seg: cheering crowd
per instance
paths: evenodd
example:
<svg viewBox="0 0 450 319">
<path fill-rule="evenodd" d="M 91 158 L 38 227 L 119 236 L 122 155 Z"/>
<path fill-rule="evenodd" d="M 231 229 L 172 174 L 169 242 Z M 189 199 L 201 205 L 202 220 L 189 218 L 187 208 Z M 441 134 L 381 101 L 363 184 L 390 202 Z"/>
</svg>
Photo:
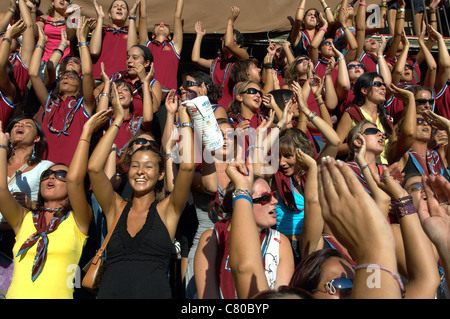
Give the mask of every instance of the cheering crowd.
<svg viewBox="0 0 450 319">
<path fill-rule="evenodd" d="M 450 128 L 450 54 L 443 35 L 437 31 L 437 15 L 441 0 L 414 7 L 415 31 L 419 48 L 413 56 L 405 29 L 405 0 L 379 2 L 379 26 L 367 26 L 367 1 L 341 0 L 334 9 L 323 0 L 316 9 L 306 0 L 298 2 L 287 41 L 269 41 L 264 57 L 250 57 L 244 34 L 238 31 L 240 7 L 231 6 L 217 56 L 203 56 L 202 43 L 207 33 L 200 21 L 184 21 L 194 25 L 195 37 L 189 62 L 182 60 L 184 0 L 174 0 L 173 21 L 148 26 L 148 0 L 111 0 L 107 9 L 94 0 L 95 17 L 68 18 L 81 11 L 69 0 L 52 0 L 48 13 L 41 12 L 39 0 L 11 0 L 7 11 L 0 15 L 0 253 L 0 297 L 8 299 L 210 299 L 323 298 L 448 299 L 448 277 L 450 270 L 450 188 L 448 135 Z M 207 151 L 188 102 L 198 97 L 208 97 L 223 143 L 211 152 Z M 95 291 L 81 286 L 87 263 L 107 239 L 104 272 Z M 195 68 L 183 73 L 179 62 L 190 63 Z"/>
</svg>

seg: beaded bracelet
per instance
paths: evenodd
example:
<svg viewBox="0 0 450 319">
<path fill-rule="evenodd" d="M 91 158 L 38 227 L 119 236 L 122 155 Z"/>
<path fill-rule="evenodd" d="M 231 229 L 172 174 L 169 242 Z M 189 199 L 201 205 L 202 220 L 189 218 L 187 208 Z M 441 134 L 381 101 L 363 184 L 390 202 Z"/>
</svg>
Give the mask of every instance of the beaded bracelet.
<svg viewBox="0 0 450 319">
<path fill-rule="evenodd" d="M 408 215 L 412 214 L 417 213 L 417 211 L 413 204 L 413 200 L 411 196 L 406 196 L 402 198 L 399 198 L 401 199 L 391 201 L 391 205 L 393 209 L 393 211 L 396 215 L 398 219 L 399 219 Z"/>
<path fill-rule="evenodd" d="M 110 96 L 110 94 L 108 93 L 103 92 L 99 94 L 99 97 L 105 96 L 109 98 Z"/>
<path fill-rule="evenodd" d="M 232 206 L 233 209 L 234 207 L 235 201 L 239 199 L 245 199 L 249 201 L 251 204 L 253 208 L 253 204 L 252 199 L 250 196 L 244 195 L 239 195 L 237 196 L 233 199 Z"/>
<path fill-rule="evenodd" d="M 376 269 L 380 269 L 385 271 L 392 275 L 396 280 L 398 283 L 402 294 L 402 298 L 404 297 L 405 293 L 406 292 L 402 281 L 399 275 L 395 273 L 387 268 L 377 264 L 361 264 L 363 265 L 358 265 L 355 269 L 355 271 L 361 269 L 365 269 L 369 268 Z"/>
</svg>

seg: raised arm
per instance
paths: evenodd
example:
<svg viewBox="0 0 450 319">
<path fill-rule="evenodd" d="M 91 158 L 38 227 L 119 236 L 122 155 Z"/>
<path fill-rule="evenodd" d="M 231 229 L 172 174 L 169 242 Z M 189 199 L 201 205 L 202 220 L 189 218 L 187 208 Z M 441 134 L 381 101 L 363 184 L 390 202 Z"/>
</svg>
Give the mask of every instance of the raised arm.
<svg viewBox="0 0 450 319">
<path fill-rule="evenodd" d="M 193 128 L 189 127 L 182 127 L 180 131 L 181 136 L 180 149 L 180 163 L 175 182 L 173 191 L 166 200 L 167 200 L 167 205 L 162 214 L 162 218 L 172 240 L 174 238 L 177 228 L 178 222 L 186 202 L 190 189 L 195 171 L 194 151 Z M 192 122 L 185 106 L 180 106 L 178 110 L 180 121 L 180 123 L 185 123 Z"/>
<path fill-rule="evenodd" d="M 344 162 L 335 160 L 329 156 L 322 164 L 319 174 L 318 191 L 324 219 L 338 241 L 343 244 L 357 264 L 352 292 L 352 299 L 401 299 L 403 285 L 398 275 L 394 241 L 392 231 L 386 219 L 374 201 L 364 189 L 354 173 Z M 376 290 L 367 285 L 378 268 L 377 277 L 380 284 Z"/>
<path fill-rule="evenodd" d="M 359 61 L 362 56 L 364 52 L 364 47 L 366 35 L 366 5 L 365 7 L 366 1 L 364 0 L 358 5 L 358 7 L 355 20 L 355 38 L 357 43 L 356 58 Z"/>
<path fill-rule="evenodd" d="M 93 74 L 92 61 L 87 40 L 88 38 L 88 34 L 90 30 L 89 25 L 89 20 L 82 16 L 79 23 L 80 25 L 76 32 L 80 54 L 82 73 L 83 105 L 86 110 L 90 115 L 94 114 L 96 106 L 95 98 L 94 93 L 95 84 Z"/>
<path fill-rule="evenodd" d="M 195 28 L 196 37 L 193 46 L 191 54 L 191 61 L 196 65 L 199 67 L 210 70 L 211 65 L 213 60 L 211 59 L 205 59 L 201 57 L 201 46 L 202 40 L 206 33 L 206 30 L 202 29 L 202 23 L 201 21 L 197 21 L 194 28 Z"/>
<path fill-rule="evenodd" d="M 317 191 L 318 183 L 318 166 L 317 162 L 299 149 L 297 151 L 297 158 L 302 160 L 308 172 L 305 187 L 304 199 L 305 203 L 305 210 L 303 229 L 300 235 L 301 255 L 304 258 L 316 250 L 321 240 L 324 226 L 324 221 L 322 216 L 322 212 Z"/>
<path fill-rule="evenodd" d="M 435 90 L 436 94 L 440 92 L 450 78 L 450 55 L 447 47 L 444 41 L 443 37 L 440 33 L 436 31 L 437 30 L 430 25 L 428 29 L 429 31 L 430 37 L 434 37 L 436 39 L 438 46 L 438 63 L 439 67 L 438 72 L 436 76 L 436 81 L 434 85 Z"/>
<path fill-rule="evenodd" d="M 40 105 L 44 108 L 47 102 L 48 97 L 49 93 L 43 81 L 40 76 L 39 72 L 42 58 L 44 51 L 45 46 L 48 40 L 48 39 L 43 30 L 39 25 L 38 28 L 39 37 L 31 59 L 29 70 L 29 75 L 31 83 Z"/>
<path fill-rule="evenodd" d="M 403 30 L 401 38 L 402 43 L 403 41 L 404 48 L 400 54 L 392 72 L 392 82 L 394 85 L 398 85 L 402 76 L 403 76 L 404 70 L 406 63 L 407 60 L 410 43 L 406 36 L 405 31 Z"/>
<path fill-rule="evenodd" d="M 139 39 L 139 43 L 140 45 L 144 45 L 146 46 L 149 39 L 148 36 L 147 12 L 147 10 L 146 1 L 141 1 L 139 8 L 139 24 L 138 29 L 139 29 L 138 33 Z"/>
<path fill-rule="evenodd" d="M 3 95 L 13 104 L 16 99 L 16 94 L 18 93 L 15 86 L 8 75 L 8 61 L 10 50 L 11 40 L 20 36 L 27 27 L 23 20 L 20 20 L 7 30 L 0 44 L 0 90 Z"/>
<path fill-rule="evenodd" d="M 102 49 L 102 35 L 104 20 L 104 12 L 102 6 L 97 3 L 97 0 L 93 0 L 93 2 L 95 10 L 97 17 L 97 22 L 94 30 L 92 31 L 90 40 L 89 47 L 90 52 L 93 57 L 99 57 Z"/>
<path fill-rule="evenodd" d="M 261 261 L 261 245 L 253 211 L 252 199 L 246 195 L 239 195 L 234 201 L 233 212 L 231 220 L 230 243 L 229 262 L 233 277 L 237 294 L 239 299 L 249 299 L 260 291 L 267 290 L 268 286 L 264 270 Z M 238 163 L 234 161 L 228 165 L 226 172 L 234 184 L 236 189 L 246 189 L 251 195 L 253 182 L 253 172 L 251 163 Z"/>
<path fill-rule="evenodd" d="M 31 10 L 37 11 L 35 5 L 28 1 L 33 8 L 29 8 L 25 1 L 26 0 L 19 0 L 19 6 L 21 17 L 27 26 L 22 35 L 22 39 L 20 55 L 23 65 L 28 68 L 35 45 L 35 29 L 34 31 L 35 23 L 35 13 L 32 15 Z M 32 17 L 32 16 L 34 16 L 34 21 Z"/>
<path fill-rule="evenodd" d="M 184 4 L 184 0 L 177 0 L 174 15 L 174 27 L 172 41 L 175 49 L 178 54 L 181 54 L 183 45 L 183 30 L 182 19 L 182 15 Z"/>
<path fill-rule="evenodd" d="M 414 94 L 410 91 L 398 88 L 392 84 L 390 88 L 392 92 L 393 91 L 396 98 L 400 98 L 403 102 L 405 107 L 405 111 L 402 123 L 401 122 L 400 133 L 396 140 L 392 142 L 391 146 L 389 147 L 387 155 L 388 163 L 392 164 L 399 161 L 410 148 L 416 139 L 417 127 L 417 123 L 416 108 Z"/>
<path fill-rule="evenodd" d="M 305 4 L 306 0 L 300 0 L 299 4 L 296 10 L 295 16 L 290 35 L 291 41 L 294 46 L 296 46 L 300 40 L 301 39 L 301 35 L 300 33 L 305 11 Z"/>
<path fill-rule="evenodd" d="M 429 176 L 431 177 L 422 176 L 422 183 L 428 199 L 421 199 L 419 203 L 418 213 L 423 229 L 435 246 L 438 252 L 441 262 L 443 266 L 446 278 L 449 278 L 450 274 L 450 205 L 444 203 L 450 201 L 450 183 L 442 176 Z M 436 198 L 434 189 L 440 189 L 443 191 L 438 201 L 437 196 Z M 450 285 L 446 279 L 447 288 L 450 288 Z"/>
<path fill-rule="evenodd" d="M 249 55 L 245 49 L 240 47 L 234 40 L 234 25 L 240 13 L 240 9 L 235 6 L 231 6 L 231 13 L 228 18 L 227 26 L 226 31 L 224 37 L 224 46 L 237 57 L 240 59 L 248 59 Z"/>
<path fill-rule="evenodd" d="M 112 223 L 116 214 L 116 209 L 122 200 L 119 195 L 115 193 L 110 181 L 104 170 L 105 163 L 110 153 L 113 144 L 124 118 L 123 109 L 120 103 L 115 82 L 113 83 L 112 90 L 113 97 L 111 102 L 114 110 L 114 120 L 95 148 L 88 162 L 88 170 L 89 176 L 94 193 L 97 200 L 104 213 L 107 220 L 108 228 Z"/>
<path fill-rule="evenodd" d="M 423 80 L 423 85 L 431 89 L 435 87 L 436 78 L 437 72 L 437 64 L 431 52 L 426 45 L 425 40 L 426 24 L 423 22 L 420 34 L 418 40 L 419 45 L 424 55 L 425 60 L 427 65 L 427 69 L 424 81 Z"/>
<path fill-rule="evenodd" d="M 9 134 L 3 133 L 3 125 L 0 120 L 0 210 L 3 216 L 7 222 L 14 231 L 16 235 L 17 234 L 22 224 L 23 219 L 28 210 L 21 205 L 16 200 L 9 190 L 7 180 L 8 177 L 7 172 L 7 155 L 9 144 Z"/>
<path fill-rule="evenodd" d="M 136 0 L 136 1 L 133 6 L 130 10 L 128 16 L 128 22 L 129 20 L 128 26 L 127 47 L 127 51 L 133 46 L 139 44 L 138 33 L 136 24 L 136 20 L 137 10 L 140 5 L 141 0 Z"/>
<path fill-rule="evenodd" d="M 44 73 L 44 81 L 46 88 L 50 89 L 56 81 L 56 71 L 62 57 L 65 49 L 70 45 L 70 43 L 67 38 L 66 30 L 63 27 L 61 30 L 61 41 L 57 48 L 52 53 L 47 61 Z"/>
<path fill-rule="evenodd" d="M 399 9 L 397 11 L 393 38 L 389 49 L 386 55 L 389 59 L 395 60 L 397 53 L 397 49 L 402 39 L 404 31 L 405 17 L 405 9 L 406 5 L 404 0 L 397 0 Z M 403 50 L 407 52 L 409 50 Z"/>
<path fill-rule="evenodd" d="M 389 169 L 385 168 L 382 178 L 373 172 L 373 176 L 378 186 L 388 194 L 392 200 L 392 211 L 397 216 L 400 226 L 405 254 L 408 281 L 405 287 L 405 299 L 434 299 L 439 285 L 440 280 L 437 263 L 432 246 L 421 225 L 416 209 L 413 205 L 413 200 L 409 195 L 393 177 L 389 175 Z"/>
<path fill-rule="evenodd" d="M 153 102 L 154 96 L 150 84 L 153 79 L 154 73 L 154 65 L 152 61 L 150 70 L 147 74 L 143 81 L 142 89 L 143 97 L 143 115 L 142 126 L 143 130 L 147 131 L 151 131 L 151 124 L 153 120 L 154 116 L 154 109 L 153 111 L 154 100 Z"/>
<path fill-rule="evenodd" d="M 322 12 L 320 12 L 319 15 L 319 19 L 321 23 L 321 27 L 316 34 L 312 40 L 309 47 L 309 56 L 313 62 L 314 66 L 318 63 L 319 57 L 319 47 L 327 31 L 326 31 L 328 27 L 328 22 L 324 17 Z"/>
<path fill-rule="evenodd" d="M 88 163 L 90 145 L 92 136 L 108 119 L 112 115 L 112 110 L 103 110 L 95 114 L 88 120 L 84 126 L 76 149 L 69 168 L 66 181 L 68 194 L 76 222 L 83 234 L 88 234 L 93 215 L 92 209 L 87 200 L 85 189 L 85 179 Z"/>
</svg>

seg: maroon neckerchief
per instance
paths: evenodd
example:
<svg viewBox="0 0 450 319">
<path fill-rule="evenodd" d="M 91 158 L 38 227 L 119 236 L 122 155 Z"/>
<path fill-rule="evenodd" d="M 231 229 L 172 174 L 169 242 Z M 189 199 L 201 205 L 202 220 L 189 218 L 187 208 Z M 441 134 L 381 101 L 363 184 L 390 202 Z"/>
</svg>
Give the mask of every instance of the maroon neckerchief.
<svg viewBox="0 0 450 319">
<path fill-rule="evenodd" d="M 48 125 L 48 129 L 53 133 L 57 133 L 59 137 L 60 134 L 69 135 L 66 131 L 68 130 L 72 122 L 76 112 L 77 112 L 84 98 L 77 99 L 72 96 L 67 97 L 66 100 L 62 101 L 59 95 L 55 99 L 51 98 L 51 93 L 45 108 Z M 53 119 L 55 114 L 59 107 L 64 107 L 64 124 L 62 129 L 56 129 L 53 125 Z"/>
<path fill-rule="evenodd" d="M 325 240 L 335 249 L 339 251 L 343 256 L 352 266 L 356 267 L 357 264 L 356 263 L 343 249 L 340 243 L 339 243 L 332 237 L 328 235 L 322 235 L 324 239 Z"/>
<path fill-rule="evenodd" d="M 29 236 L 27 240 L 22 244 L 16 257 L 17 257 L 25 253 L 34 245 L 38 242 L 38 246 L 37 247 L 32 269 L 32 281 L 34 282 L 43 269 L 44 264 L 46 260 L 48 248 L 49 240 L 47 234 L 54 232 L 58 228 L 59 224 L 63 222 L 69 215 L 69 213 L 59 217 L 54 217 L 48 225 L 46 221 L 45 214 L 43 211 L 32 212 L 33 222 L 36 229 L 36 232 Z"/>
<path fill-rule="evenodd" d="M 348 112 L 352 119 L 359 123 L 365 119 L 364 115 L 363 115 L 360 107 L 355 104 L 353 104 L 347 108 L 346 111 L 347 112 Z M 392 130 L 393 128 L 392 118 L 387 114 L 386 113 L 386 118 L 388 123 L 391 128 Z"/>
<path fill-rule="evenodd" d="M 292 189 L 291 177 L 285 176 L 282 171 L 277 171 L 274 175 L 274 177 L 277 188 L 278 193 L 282 201 L 290 211 L 294 212 L 302 212 L 297 207 Z M 307 174 L 303 174 L 300 181 L 299 185 L 304 189 L 306 181 Z"/>
</svg>

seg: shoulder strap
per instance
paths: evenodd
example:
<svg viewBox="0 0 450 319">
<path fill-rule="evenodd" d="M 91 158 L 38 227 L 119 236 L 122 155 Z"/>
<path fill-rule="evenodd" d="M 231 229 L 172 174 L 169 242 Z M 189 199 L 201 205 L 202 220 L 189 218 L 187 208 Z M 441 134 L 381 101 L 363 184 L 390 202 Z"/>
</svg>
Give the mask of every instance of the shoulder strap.
<svg viewBox="0 0 450 319">
<path fill-rule="evenodd" d="M 20 167 L 10 179 L 8 182 L 8 186 L 11 186 L 13 184 L 17 177 L 17 175 L 23 173 L 23 172 L 28 166 L 28 164 L 26 163 Z"/>
<path fill-rule="evenodd" d="M 97 252 L 94 259 L 93 263 L 98 261 L 101 258 L 112 235 L 120 217 L 125 207 L 128 202 L 124 200 L 123 200 L 120 207 L 119 211 L 116 215 L 111 228 L 108 232 L 100 248 Z"/>
</svg>

